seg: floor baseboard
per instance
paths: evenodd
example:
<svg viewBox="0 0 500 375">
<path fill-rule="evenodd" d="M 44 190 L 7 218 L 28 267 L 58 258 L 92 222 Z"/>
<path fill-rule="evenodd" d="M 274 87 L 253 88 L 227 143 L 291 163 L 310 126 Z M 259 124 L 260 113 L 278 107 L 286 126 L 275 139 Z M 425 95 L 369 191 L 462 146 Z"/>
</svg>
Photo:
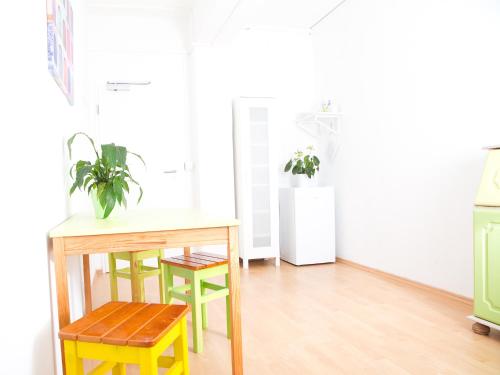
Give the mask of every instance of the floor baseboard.
<svg viewBox="0 0 500 375">
<path fill-rule="evenodd" d="M 410 286 L 423 290 L 463 303 L 472 307 L 473 299 L 457 294 L 438 288 L 434 287 L 402 277 L 383 271 L 370 267 L 345 259 L 337 257 L 337 263 L 343 264 L 368 272 L 372 273 L 384 278 L 392 281 Z"/>
</svg>

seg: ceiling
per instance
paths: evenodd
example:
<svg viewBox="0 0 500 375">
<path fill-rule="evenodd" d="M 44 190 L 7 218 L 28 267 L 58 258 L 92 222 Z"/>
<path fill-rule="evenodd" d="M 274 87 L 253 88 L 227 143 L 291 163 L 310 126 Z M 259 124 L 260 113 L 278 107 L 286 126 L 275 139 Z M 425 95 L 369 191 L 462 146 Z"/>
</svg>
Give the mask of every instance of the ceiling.
<svg viewBox="0 0 500 375">
<path fill-rule="evenodd" d="M 282 28 L 295 28 L 308 29 L 345 0 L 215 0 L 211 1 L 203 0 L 195 0 L 193 4 L 194 22 L 194 38 L 199 41 L 212 42 L 228 33 L 230 34 L 239 29 L 251 27 Z"/>
<path fill-rule="evenodd" d="M 241 2 L 238 10 L 235 15 L 245 19 L 249 24 L 276 27 L 304 28 L 308 28 L 312 25 L 336 5 L 340 0 L 245 0 Z"/>
<path fill-rule="evenodd" d="M 175 8 L 191 9 L 193 5 L 193 0 L 87 0 L 87 5 L 93 8 L 117 8 L 140 9 L 177 9 Z"/>
<path fill-rule="evenodd" d="M 203 43 L 212 43 L 229 35 L 233 35 L 238 30 L 251 27 L 308 29 L 324 16 L 346 0 L 87 0 L 87 4 L 93 8 L 141 10 L 181 10 L 191 13 L 192 37 L 194 42 Z"/>
</svg>

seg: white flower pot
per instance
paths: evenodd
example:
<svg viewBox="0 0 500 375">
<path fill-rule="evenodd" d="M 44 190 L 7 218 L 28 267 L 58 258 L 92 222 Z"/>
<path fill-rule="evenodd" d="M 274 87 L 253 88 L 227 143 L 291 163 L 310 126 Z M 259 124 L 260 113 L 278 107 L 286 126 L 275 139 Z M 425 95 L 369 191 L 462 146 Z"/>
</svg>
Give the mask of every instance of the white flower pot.
<svg viewBox="0 0 500 375">
<path fill-rule="evenodd" d="M 310 187 L 317 187 L 318 185 L 318 180 L 316 175 L 311 178 L 304 174 L 299 174 L 295 175 L 292 175 L 292 180 L 291 178 L 292 186 L 295 187 L 299 188 Z"/>
</svg>

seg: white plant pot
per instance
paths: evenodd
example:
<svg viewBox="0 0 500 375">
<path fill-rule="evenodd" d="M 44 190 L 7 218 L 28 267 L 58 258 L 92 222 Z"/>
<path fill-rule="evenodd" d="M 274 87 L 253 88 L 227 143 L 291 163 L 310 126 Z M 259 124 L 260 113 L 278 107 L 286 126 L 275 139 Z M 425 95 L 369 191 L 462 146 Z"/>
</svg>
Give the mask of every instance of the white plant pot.
<svg viewBox="0 0 500 375">
<path fill-rule="evenodd" d="M 295 175 L 292 175 L 291 182 L 293 187 L 301 188 L 308 187 L 317 187 L 318 185 L 318 180 L 316 175 L 311 178 L 304 174 L 299 174 Z"/>
</svg>

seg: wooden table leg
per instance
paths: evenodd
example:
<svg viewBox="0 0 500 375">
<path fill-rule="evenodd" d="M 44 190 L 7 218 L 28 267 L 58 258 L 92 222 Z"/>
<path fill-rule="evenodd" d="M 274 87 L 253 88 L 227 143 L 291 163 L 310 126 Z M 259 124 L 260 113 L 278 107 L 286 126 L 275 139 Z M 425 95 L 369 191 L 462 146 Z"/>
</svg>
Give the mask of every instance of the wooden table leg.
<svg viewBox="0 0 500 375">
<path fill-rule="evenodd" d="M 85 305 L 85 314 L 91 313 L 92 309 L 92 293 L 91 288 L 90 265 L 90 258 L 89 254 L 84 254 L 83 257 L 83 273 L 84 283 Z"/>
<path fill-rule="evenodd" d="M 231 340 L 232 364 L 232 375 L 243 375 L 243 369 L 242 343 L 241 322 L 240 297 L 240 272 L 239 265 L 238 242 L 238 227 L 228 227 L 228 249 L 229 271 L 230 312 L 231 316 L 231 331 L 232 335 Z"/>
<path fill-rule="evenodd" d="M 59 329 L 67 326 L 70 322 L 70 312 L 68 294 L 67 265 L 64 251 L 64 238 L 53 238 L 53 250 L 55 274 L 57 301 Z M 64 347 L 62 339 L 60 342 L 63 372 L 65 373 Z"/>
</svg>

